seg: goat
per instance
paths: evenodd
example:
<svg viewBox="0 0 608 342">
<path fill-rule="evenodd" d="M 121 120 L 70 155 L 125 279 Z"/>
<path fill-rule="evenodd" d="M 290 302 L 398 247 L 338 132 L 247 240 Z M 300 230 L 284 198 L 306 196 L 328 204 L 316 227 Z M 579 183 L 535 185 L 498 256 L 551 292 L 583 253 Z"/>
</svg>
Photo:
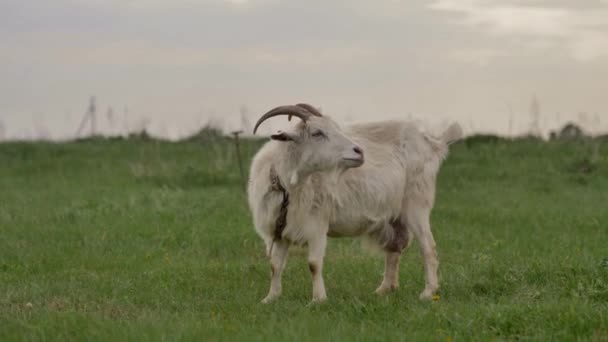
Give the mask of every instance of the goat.
<svg viewBox="0 0 608 342">
<path fill-rule="evenodd" d="M 386 252 L 384 278 L 375 292 L 382 295 L 398 288 L 398 274 L 400 254 L 410 243 L 413 236 L 419 241 L 424 262 L 425 276 L 425 287 L 420 295 L 420 299 L 430 299 L 439 289 L 437 273 L 438 263 L 435 243 L 431 230 L 429 218 L 434 201 L 436 177 L 441 163 L 448 153 L 448 145 L 462 137 L 462 129 L 455 122 L 438 138 L 423 133 L 410 123 L 399 121 L 388 121 L 350 125 L 343 129 L 335 122 L 307 103 L 277 107 L 263 115 L 255 125 L 254 134 L 261 123 L 272 117 L 280 115 L 296 116 L 301 119 L 293 131 L 276 133 L 257 153 L 252 162 L 248 187 L 248 200 L 257 234 L 264 240 L 271 265 L 271 280 L 269 292 L 262 302 L 267 303 L 277 298 L 282 292 L 281 278 L 290 244 L 307 245 L 309 270 L 312 276 L 312 301 L 319 302 L 327 299 L 322 273 L 327 237 L 348 237 L 363 236 L 378 244 Z"/>
</svg>

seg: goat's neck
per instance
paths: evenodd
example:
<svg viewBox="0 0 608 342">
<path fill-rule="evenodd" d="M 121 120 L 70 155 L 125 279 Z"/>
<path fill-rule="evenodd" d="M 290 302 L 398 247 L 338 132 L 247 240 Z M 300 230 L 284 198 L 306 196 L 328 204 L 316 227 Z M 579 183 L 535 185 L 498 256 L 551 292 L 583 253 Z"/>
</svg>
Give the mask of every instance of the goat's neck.
<svg viewBox="0 0 608 342">
<path fill-rule="evenodd" d="M 289 193 L 294 194 L 298 192 L 305 187 L 309 186 L 310 178 L 313 173 L 305 170 L 301 164 L 301 154 L 299 151 L 288 144 L 284 144 L 279 152 L 275 161 L 275 169 L 280 180 L 283 186 Z"/>
<path fill-rule="evenodd" d="M 282 185 L 289 193 L 292 189 L 298 182 L 298 175 L 297 168 L 300 158 L 300 154 L 288 143 L 279 142 L 281 143 L 277 143 L 277 152 L 274 157 L 273 166 Z M 295 177 L 296 183 L 291 181 Z"/>
<path fill-rule="evenodd" d="M 313 177 L 322 173 L 327 176 L 315 180 L 316 183 L 328 183 L 327 185 L 333 184 L 337 181 L 338 171 L 323 171 L 323 172 L 307 170 L 301 163 L 301 153 L 291 145 L 287 144 L 282 144 L 277 154 L 274 165 L 276 171 L 282 185 L 291 196 L 296 196 L 300 193 L 306 192 L 310 194 L 310 192 L 304 190 L 317 188 L 313 184 Z"/>
<path fill-rule="evenodd" d="M 305 172 L 297 167 L 292 167 L 287 163 L 280 163 L 275 168 L 280 181 L 283 186 L 292 197 L 297 197 L 302 194 L 306 194 L 305 197 L 309 196 L 314 193 L 319 189 L 324 189 L 337 182 L 338 172 L 327 171 L 323 172 L 316 171 L 312 172 Z"/>
<path fill-rule="evenodd" d="M 310 175 L 305 174 L 299 169 L 297 165 L 297 161 L 291 160 L 282 160 L 276 164 L 275 168 L 278 176 L 283 187 L 290 193 L 295 193 L 305 186 L 308 181 L 309 181 Z"/>
</svg>

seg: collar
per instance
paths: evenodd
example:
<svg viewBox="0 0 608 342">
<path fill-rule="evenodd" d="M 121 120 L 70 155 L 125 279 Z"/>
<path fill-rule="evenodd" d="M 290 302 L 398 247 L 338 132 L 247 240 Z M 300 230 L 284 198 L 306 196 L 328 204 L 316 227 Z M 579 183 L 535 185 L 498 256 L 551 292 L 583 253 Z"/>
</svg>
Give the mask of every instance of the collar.
<svg viewBox="0 0 608 342">
<path fill-rule="evenodd" d="M 283 197 L 280 207 L 279 214 L 275 222 L 274 240 L 277 241 L 282 239 L 282 234 L 286 226 L 287 222 L 287 217 L 289 202 L 289 194 L 285 188 L 282 184 L 274 166 L 271 166 L 270 171 L 270 184 L 271 182 L 270 190 L 273 191 L 281 192 Z"/>
</svg>

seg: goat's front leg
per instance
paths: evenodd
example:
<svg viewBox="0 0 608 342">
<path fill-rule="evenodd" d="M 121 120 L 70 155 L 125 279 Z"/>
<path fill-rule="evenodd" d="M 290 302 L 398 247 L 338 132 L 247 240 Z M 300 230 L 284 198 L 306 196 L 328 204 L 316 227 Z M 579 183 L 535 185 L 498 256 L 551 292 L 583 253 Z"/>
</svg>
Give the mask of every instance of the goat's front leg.
<svg viewBox="0 0 608 342">
<path fill-rule="evenodd" d="M 282 291 L 282 286 L 281 282 L 282 272 L 285 266 L 288 253 L 289 243 L 284 240 L 280 240 L 274 242 L 270 252 L 271 270 L 271 281 L 270 288 L 268 294 L 262 301 L 262 303 L 266 304 L 279 297 Z"/>
<path fill-rule="evenodd" d="M 308 252 L 309 250 L 308 261 L 309 268 L 312 278 L 312 302 L 320 302 L 325 301 L 327 297 L 322 274 L 323 267 L 323 263 L 327 241 L 327 236 L 325 232 L 316 236 L 308 242 Z"/>
</svg>

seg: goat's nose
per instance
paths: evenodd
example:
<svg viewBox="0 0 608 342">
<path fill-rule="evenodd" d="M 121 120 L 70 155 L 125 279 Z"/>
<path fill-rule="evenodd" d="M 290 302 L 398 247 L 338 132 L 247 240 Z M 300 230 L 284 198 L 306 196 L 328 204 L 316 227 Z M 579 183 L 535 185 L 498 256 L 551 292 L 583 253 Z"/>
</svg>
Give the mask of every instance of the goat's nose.
<svg viewBox="0 0 608 342">
<path fill-rule="evenodd" d="M 353 151 L 358 154 L 362 156 L 363 155 L 363 151 L 360 147 L 356 146 L 354 148 L 353 146 Z"/>
</svg>

